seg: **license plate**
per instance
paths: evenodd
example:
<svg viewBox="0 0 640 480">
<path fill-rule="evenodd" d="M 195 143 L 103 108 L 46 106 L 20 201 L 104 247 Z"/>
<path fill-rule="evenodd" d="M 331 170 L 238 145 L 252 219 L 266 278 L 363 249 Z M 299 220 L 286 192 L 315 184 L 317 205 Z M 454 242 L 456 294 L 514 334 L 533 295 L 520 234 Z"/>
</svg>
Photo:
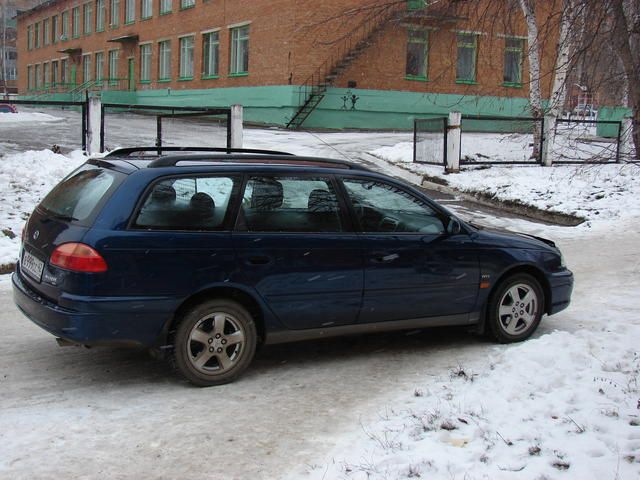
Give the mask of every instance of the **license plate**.
<svg viewBox="0 0 640 480">
<path fill-rule="evenodd" d="M 39 282 L 41 279 L 44 267 L 44 262 L 43 262 L 30 253 L 24 250 L 24 252 L 21 265 L 21 269 Z"/>
</svg>

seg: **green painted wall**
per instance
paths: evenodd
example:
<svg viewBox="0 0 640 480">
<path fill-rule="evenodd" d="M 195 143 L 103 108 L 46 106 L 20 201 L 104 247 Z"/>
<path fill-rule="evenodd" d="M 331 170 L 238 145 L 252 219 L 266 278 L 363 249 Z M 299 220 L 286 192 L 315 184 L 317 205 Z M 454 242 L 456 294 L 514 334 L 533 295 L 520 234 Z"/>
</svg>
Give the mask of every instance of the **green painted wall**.
<svg viewBox="0 0 640 480">
<path fill-rule="evenodd" d="M 630 108 L 622 107 L 603 107 L 605 106 L 599 108 L 598 113 L 598 120 L 603 121 L 620 121 L 627 117 L 632 116 L 632 111 Z M 598 124 L 596 130 L 596 135 L 604 137 L 617 137 L 618 133 L 618 126 L 614 125 Z"/>
<path fill-rule="evenodd" d="M 303 126 L 307 128 L 408 130 L 413 128 L 414 119 L 448 115 L 453 109 L 466 115 L 517 116 L 530 116 L 528 99 L 520 98 L 468 96 L 419 92 L 375 90 L 330 88 L 316 110 L 308 117 Z M 252 123 L 284 126 L 296 112 L 299 100 L 299 86 L 278 86 L 223 88 L 192 90 L 179 90 L 165 89 L 130 91 L 103 91 L 101 95 L 104 103 L 138 104 L 147 105 L 228 107 L 233 104 L 243 104 L 245 121 Z M 485 131 L 511 131 L 501 122 L 491 122 L 480 126 Z M 62 100 L 64 94 L 55 94 L 48 98 Z M 354 110 L 349 95 L 355 95 L 357 99 Z M 480 128 L 477 122 L 473 122 L 473 130 Z"/>
</svg>

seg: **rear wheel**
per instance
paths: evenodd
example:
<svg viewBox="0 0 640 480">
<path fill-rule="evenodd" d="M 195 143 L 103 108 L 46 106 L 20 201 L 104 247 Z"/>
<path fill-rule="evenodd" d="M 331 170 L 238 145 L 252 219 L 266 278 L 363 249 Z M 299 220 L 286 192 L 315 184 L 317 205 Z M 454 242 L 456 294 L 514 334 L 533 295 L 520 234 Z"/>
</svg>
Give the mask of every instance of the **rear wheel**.
<svg viewBox="0 0 640 480">
<path fill-rule="evenodd" d="M 238 303 L 227 300 L 211 300 L 197 305 L 186 313 L 179 322 L 176 332 L 173 356 L 175 365 L 180 373 L 188 380 L 198 386 L 210 386 L 228 383 L 239 377 L 249 365 L 255 353 L 257 340 L 256 326 L 247 310 Z"/>
<path fill-rule="evenodd" d="M 501 343 L 519 342 L 528 338 L 532 335 L 540 323 L 544 308 L 544 295 L 539 283 L 535 278 L 527 274 L 516 274 L 503 281 L 492 294 L 489 304 L 488 313 L 488 326 L 493 337 Z"/>
</svg>

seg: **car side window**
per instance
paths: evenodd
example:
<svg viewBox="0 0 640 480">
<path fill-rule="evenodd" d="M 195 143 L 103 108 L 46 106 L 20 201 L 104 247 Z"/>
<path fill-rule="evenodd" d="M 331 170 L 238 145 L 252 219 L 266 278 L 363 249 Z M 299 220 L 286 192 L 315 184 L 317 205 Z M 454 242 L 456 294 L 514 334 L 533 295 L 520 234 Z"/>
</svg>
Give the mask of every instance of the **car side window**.
<svg viewBox="0 0 640 480">
<path fill-rule="evenodd" d="M 162 230 L 199 230 L 214 231 L 223 229 L 225 218 L 234 187 L 238 185 L 238 180 L 231 177 L 216 176 L 214 177 L 186 177 L 166 179 L 155 184 L 147 195 L 134 223 L 134 227 L 138 228 Z"/>
<path fill-rule="evenodd" d="M 343 183 L 346 189 L 362 231 L 374 233 L 381 232 L 390 232 L 436 234 L 445 234 L 445 226 L 442 219 L 432 207 L 414 195 L 391 184 L 365 179 L 343 179 Z"/>
<path fill-rule="evenodd" d="M 317 177 L 276 176 L 254 176 L 249 178 L 244 194 L 242 204 L 243 217 L 248 231 L 261 232 L 339 232 L 343 230 L 341 222 L 339 203 L 334 189 L 331 182 L 328 178 Z"/>
</svg>

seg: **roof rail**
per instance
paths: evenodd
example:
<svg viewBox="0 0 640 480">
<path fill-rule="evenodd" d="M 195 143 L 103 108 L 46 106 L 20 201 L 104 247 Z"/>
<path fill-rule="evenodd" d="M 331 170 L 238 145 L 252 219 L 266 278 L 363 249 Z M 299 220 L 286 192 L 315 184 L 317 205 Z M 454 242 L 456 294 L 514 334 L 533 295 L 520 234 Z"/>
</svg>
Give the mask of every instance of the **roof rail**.
<svg viewBox="0 0 640 480">
<path fill-rule="evenodd" d="M 320 158 L 295 156 L 290 154 L 271 154 L 253 158 L 238 155 L 228 156 L 215 156 L 201 154 L 197 155 L 174 155 L 157 158 L 147 165 L 148 168 L 166 167 L 175 166 L 180 162 L 210 162 L 233 163 L 247 163 L 269 165 L 277 164 L 299 166 L 319 166 L 357 170 L 368 170 L 367 168 L 357 164 L 341 160 Z"/>
<path fill-rule="evenodd" d="M 244 153 L 266 155 L 293 155 L 290 153 L 286 152 L 258 149 L 231 148 L 219 147 L 161 147 L 156 146 L 152 147 L 133 147 L 119 148 L 112 151 L 103 158 L 127 157 L 134 153 L 145 152 L 154 152 L 154 156 L 160 156 L 164 152 L 207 152 L 230 153 Z"/>
</svg>

